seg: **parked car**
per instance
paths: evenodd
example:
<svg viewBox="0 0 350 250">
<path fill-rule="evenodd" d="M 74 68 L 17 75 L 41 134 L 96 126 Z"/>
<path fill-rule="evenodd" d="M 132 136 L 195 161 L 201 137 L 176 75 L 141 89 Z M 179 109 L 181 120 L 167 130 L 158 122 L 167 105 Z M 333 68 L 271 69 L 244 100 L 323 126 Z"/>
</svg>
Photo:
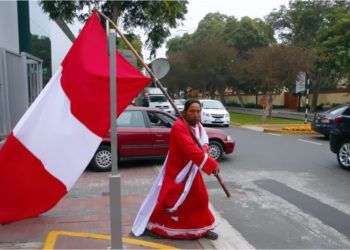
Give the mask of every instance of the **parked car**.
<svg viewBox="0 0 350 250">
<path fill-rule="evenodd" d="M 179 111 L 183 111 L 186 100 L 184 99 L 178 99 L 174 100 L 174 103 L 179 110 Z"/>
<path fill-rule="evenodd" d="M 217 100 L 203 99 L 201 100 L 200 100 L 202 108 L 201 119 L 201 123 L 204 125 L 216 125 L 229 126 L 230 122 L 230 117 L 228 112 L 222 103 Z"/>
<path fill-rule="evenodd" d="M 334 126 L 330 133 L 330 148 L 333 153 L 337 154 L 337 158 L 339 166 L 347 170 L 350 170 L 350 107 L 348 106 L 346 110 L 342 114 L 335 117 L 334 122 Z"/>
<path fill-rule="evenodd" d="M 342 104 L 337 106 L 323 112 L 317 113 L 315 114 L 314 119 L 311 125 L 312 130 L 313 130 L 326 136 L 327 137 L 329 137 L 329 134 L 334 124 L 334 120 L 337 116 L 342 115 L 344 111 L 348 108 L 349 108 L 349 104 Z"/>
<path fill-rule="evenodd" d="M 118 160 L 145 159 L 164 159 L 168 151 L 169 140 L 171 127 L 177 118 L 167 112 L 154 108 L 139 107 L 129 106 L 118 118 L 117 136 L 118 148 Z M 220 161 L 224 154 L 229 154 L 233 152 L 235 143 L 227 132 L 216 129 L 206 129 L 209 138 L 210 154 L 216 160 Z M 111 167 L 110 133 L 103 140 L 90 163 L 90 168 L 96 171 L 109 171 Z"/>
</svg>

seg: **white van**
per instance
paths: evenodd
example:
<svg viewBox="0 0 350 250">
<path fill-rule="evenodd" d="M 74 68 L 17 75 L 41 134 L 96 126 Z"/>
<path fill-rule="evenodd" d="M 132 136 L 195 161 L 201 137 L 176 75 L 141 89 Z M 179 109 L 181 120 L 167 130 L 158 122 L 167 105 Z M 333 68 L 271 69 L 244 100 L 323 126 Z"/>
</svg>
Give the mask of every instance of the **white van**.
<svg viewBox="0 0 350 250">
<path fill-rule="evenodd" d="M 149 94 L 150 103 L 150 107 L 157 108 L 161 109 L 168 113 L 174 114 L 175 113 L 173 108 L 169 102 L 166 97 L 159 88 L 151 87 L 147 87 L 141 92 L 143 93 L 148 92 Z"/>
<path fill-rule="evenodd" d="M 202 108 L 201 115 L 201 123 L 204 125 L 221 125 L 227 127 L 229 126 L 230 122 L 230 117 L 228 112 L 224 106 L 220 101 L 216 100 L 207 99 L 203 99 L 198 101 L 202 102 L 201 103 Z"/>
</svg>

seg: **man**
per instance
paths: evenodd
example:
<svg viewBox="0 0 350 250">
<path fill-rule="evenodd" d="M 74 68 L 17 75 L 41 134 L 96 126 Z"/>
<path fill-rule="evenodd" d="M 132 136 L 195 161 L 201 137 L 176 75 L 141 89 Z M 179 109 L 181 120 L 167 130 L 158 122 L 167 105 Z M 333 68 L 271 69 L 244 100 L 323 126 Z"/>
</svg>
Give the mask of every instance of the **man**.
<svg viewBox="0 0 350 250">
<path fill-rule="evenodd" d="M 199 100 L 188 100 L 185 104 L 182 114 L 185 119 L 207 152 L 203 152 L 196 143 L 184 121 L 180 117 L 173 125 L 170 136 L 169 151 L 162 169 L 140 209 L 133 226 L 132 231 L 137 236 L 141 235 L 146 229 L 156 235 L 173 238 L 196 238 L 205 237 L 214 240 L 218 238 L 217 234 L 211 231 L 213 229 L 215 220 L 211 212 L 208 207 L 208 194 L 199 169 L 207 174 L 219 172 L 218 164 L 209 154 L 208 137 L 205 130 L 200 123 L 201 106 Z"/>
<path fill-rule="evenodd" d="M 143 94 L 142 105 L 144 107 L 149 107 L 150 105 L 149 94 L 150 93 L 146 92 Z"/>
</svg>

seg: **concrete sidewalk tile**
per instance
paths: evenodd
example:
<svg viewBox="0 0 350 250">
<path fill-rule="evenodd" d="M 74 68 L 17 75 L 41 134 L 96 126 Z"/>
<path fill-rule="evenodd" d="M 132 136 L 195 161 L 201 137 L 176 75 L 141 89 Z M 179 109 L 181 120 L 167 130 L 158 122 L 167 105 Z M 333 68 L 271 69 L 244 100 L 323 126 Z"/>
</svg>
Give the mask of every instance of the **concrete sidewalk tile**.
<svg viewBox="0 0 350 250">
<path fill-rule="evenodd" d="M 111 173 L 98 173 L 85 171 L 69 193 L 51 210 L 35 218 L 28 219 L 5 225 L 0 225 L 0 248 L 4 248 L 4 243 L 7 248 L 22 248 L 20 244 L 26 244 L 36 249 L 41 248 L 45 241 L 48 234 L 53 231 L 61 231 L 81 233 L 89 233 L 110 236 L 109 189 L 109 183 L 108 178 Z M 182 249 L 192 249 L 213 248 L 209 241 L 205 240 L 190 240 L 156 239 L 147 236 L 137 237 L 130 237 L 132 225 L 138 211 L 157 175 L 159 171 L 157 167 L 125 167 L 120 169 L 121 178 L 122 212 L 122 236 L 137 240 L 143 240 L 166 245 Z M 107 249 L 110 245 L 110 240 L 75 237 L 63 235 L 57 237 L 54 249 Z M 147 249 L 148 247 L 128 244 L 124 244 L 125 248 L 132 249 Z"/>
</svg>

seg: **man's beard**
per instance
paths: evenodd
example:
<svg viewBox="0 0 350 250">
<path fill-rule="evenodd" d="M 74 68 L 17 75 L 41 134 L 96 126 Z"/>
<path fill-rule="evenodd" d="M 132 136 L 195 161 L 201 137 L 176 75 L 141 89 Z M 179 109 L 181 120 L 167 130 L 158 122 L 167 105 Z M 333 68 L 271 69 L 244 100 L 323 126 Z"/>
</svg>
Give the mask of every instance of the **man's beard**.
<svg viewBox="0 0 350 250">
<path fill-rule="evenodd" d="M 189 120 L 191 121 L 187 121 L 189 125 L 195 127 L 197 123 L 197 121 L 195 120 Z"/>
</svg>

